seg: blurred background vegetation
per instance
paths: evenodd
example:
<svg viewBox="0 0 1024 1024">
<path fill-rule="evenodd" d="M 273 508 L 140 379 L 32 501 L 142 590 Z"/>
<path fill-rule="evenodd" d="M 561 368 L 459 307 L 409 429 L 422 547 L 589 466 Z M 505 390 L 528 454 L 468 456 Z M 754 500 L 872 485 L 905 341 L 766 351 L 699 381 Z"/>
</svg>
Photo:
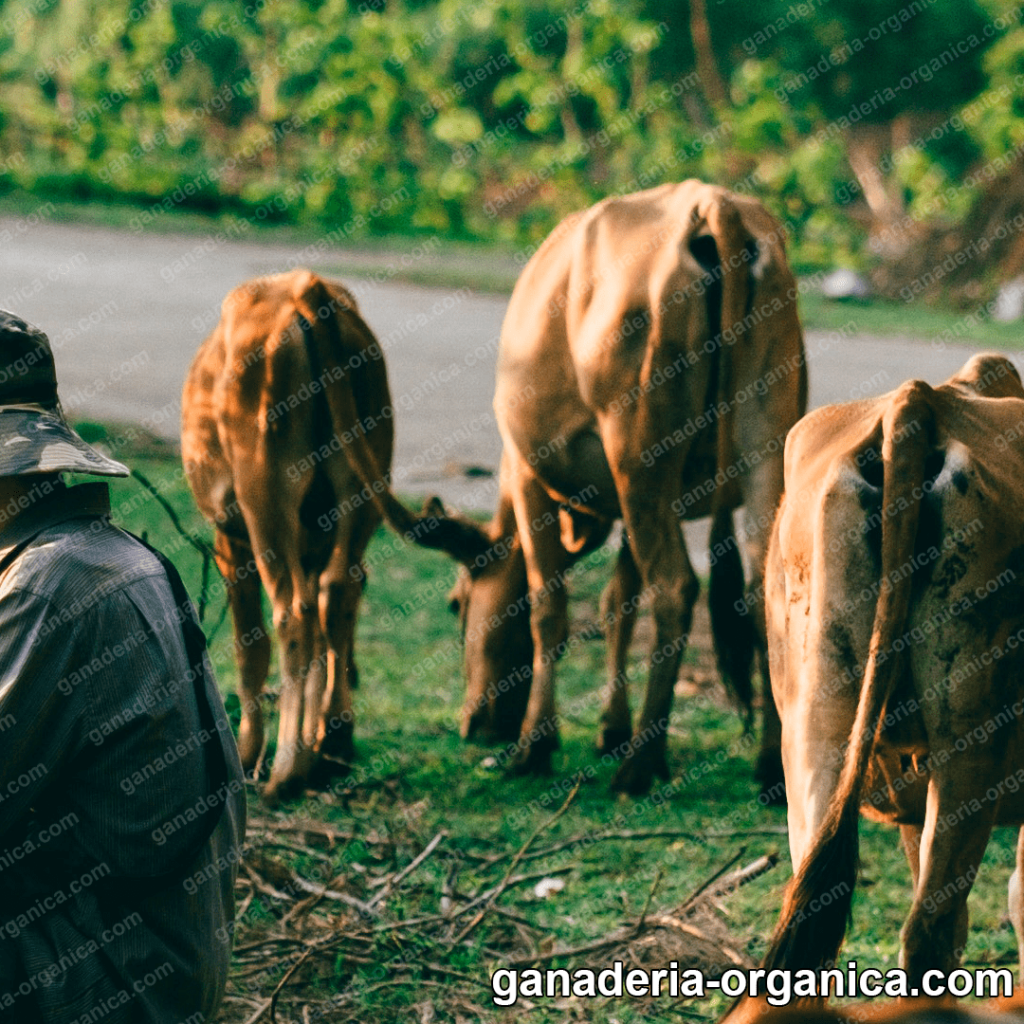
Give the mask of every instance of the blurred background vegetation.
<svg viewBox="0 0 1024 1024">
<path fill-rule="evenodd" d="M 1017 147 L 1024 151 L 1024 16 L 1011 0 L 738 0 L 569 0 L 300 0 L 0 0 L 0 191 L 131 204 L 139 227 L 185 209 L 244 218 L 252 223 L 316 224 L 336 241 L 394 232 L 511 242 L 527 251 L 567 213 L 608 195 L 695 176 L 757 194 L 786 222 L 798 267 L 844 266 L 871 271 L 877 289 L 894 296 L 945 258 L 949 268 L 919 290 L 966 307 L 1024 270 L 1024 181 Z"/>
</svg>

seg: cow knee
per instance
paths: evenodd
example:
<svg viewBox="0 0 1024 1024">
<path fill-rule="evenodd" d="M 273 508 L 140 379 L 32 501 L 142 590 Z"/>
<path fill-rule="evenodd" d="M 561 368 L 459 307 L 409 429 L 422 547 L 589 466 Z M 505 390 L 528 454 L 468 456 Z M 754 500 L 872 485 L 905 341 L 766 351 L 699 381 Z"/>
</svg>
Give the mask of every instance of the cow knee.
<svg viewBox="0 0 1024 1024">
<path fill-rule="evenodd" d="M 652 612 L 657 628 L 662 635 L 678 637 L 688 632 L 691 620 L 693 607 L 699 592 L 699 583 L 693 578 L 684 582 L 681 586 L 669 588 L 664 586 L 656 593 L 652 602 Z"/>
<path fill-rule="evenodd" d="M 564 609 L 553 604 L 549 597 L 544 596 L 535 600 L 531 615 L 531 629 L 535 645 L 535 650 L 554 660 L 558 659 L 564 651 L 568 636 L 568 620 Z"/>
<path fill-rule="evenodd" d="M 349 634 L 354 626 L 358 603 L 362 594 L 362 585 L 358 582 L 340 582 L 327 580 L 322 582 L 319 593 L 319 608 L 320 626 L 326 636 L 332 637 L 341 631 Z"/>
<path fill-rule="evenodd" d="M 568 634 L 568 626 L 564 617 L 552 615 L 544 617 L 538 627 L 537 636 L 540 648 L 548 653 L 554 658 L 560 658 L 566 645 Z"/>
<path fill-rule="evenodd" d="M 311 653 L 311 646 L 315 616 L 309 604 L 294 605 L 274 608 L 274 625 L 283 651 L 290 657 L 302 652 Z"/>
<path fill-rule="evenodd" d="M 274 628 L 282 648 L 286 650 L 294 650 L 301 638 L 301 619 L 290 605 L 275 605 L 273 613 L 273 620 Z"/>
</svg>

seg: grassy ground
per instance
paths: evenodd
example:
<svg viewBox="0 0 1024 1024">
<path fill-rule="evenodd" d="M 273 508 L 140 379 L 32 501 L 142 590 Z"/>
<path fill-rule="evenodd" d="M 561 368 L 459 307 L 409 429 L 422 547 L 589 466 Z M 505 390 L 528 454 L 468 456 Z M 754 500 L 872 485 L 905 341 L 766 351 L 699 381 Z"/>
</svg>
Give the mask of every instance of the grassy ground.
<svg viewBox="0 0 1024 1024">
<path fill-rule="evenodd" d="M 443 240 L 431 257 L 408 267 L 400 266 L 399 257 L 424 238 L 389 237 L 361 239 L 343 248 L 337 248 L 315 269 L 343 277 L 375 274 L 396 263 L 388 278 L 436 287 L 470 287 L 479 291 L 509 294 L 530 251 L 507 244 L 491 244 Z M 800 305 L 802 321 L 806 330 L 832 330 L 854 323 L 860 333 L 879 336 L 946 341 L 950 343 L 1015 350 L 1024 347 L 1024 329 L 1020 323 L 1004 324 L 993 322 L 985 310 L 954 311 L 917 302 L 893 302 L 879 299 L 854 303 L 826 301 L 813 286 L 802 294 Z M 138 208 L 126 204 L 78 203 L 55 200 L 51 220 L 129 230 Z M 147 231 L 206 234 L 225 224 L 225 219 L 190 213 L 178 213 L 158 219 Z M 304 246 L 319 234 L 314 227 L 260 226 L 249 236 L 269 243 Z M 26 216 L 39 208 L 39 197 L 12 194 L 0 198 L 0 215 Z M 814 268 L 806 268 L 807 275 L 814 277 Z"/>
<path fill-rule="evenodd" d="M 745 846 L 741 863 L 778 848 L 783 864 L 729 897 L 727 926 L 735 948 L 756 959 L 775 920 L 789 871 L 783 811 L 759 806 L 752 777 L 753 752 L 717 684 L 711 684 L 707 650 L 690 651 L 673 713 L 670 757 L 674 780 L 653 800 L 630 800 L 609 794 L 612 766 L 599 764 L 594 754 L 603 653 L 600 641 L 584 643 L 560 664 L 559 687 L 563 741 L 554 778 L 512 780 L 488 765 L 494 750 L 460 742 L 456 731 L 462 690 L 457 629 L 443 598 L 456 570 L 443 556 L 414 549 L 395 551 L 396 539 L 381 530 L 368 551 L 372 572 L 359 620 L 357 655 L 362 681 L 356 696 L 358 768 L 354 778 L 271 813 L 252 799 L 251 811 L 263 829 L 286 829 L 303 820 L 346 834 L 346 842 L 319 849 L 288 843 L 276 851 L 299 874 L 321 860 L 319 878 L 372 893 L 372 880 L 403 868 L 441 831 L 447 855 L 428 858 L 395 893 L 381 902 L 390 922 L 439 911 L 446 894 L 494 884 L 512 855 L 561 805 L 577 770 L 593 768 L 570 807 L 536 842 L 539 846 L 614 829 L 687 831 L 687 838 L 600 841 L 555 853 L 530 865 L 565 881 L 565 888 L 543 899 L 534 896 L 532 880 L 502 896 L 503 925 L 482 926 L 461 943 L 428 938 L 414 950 L 402 929 L 382 931 L 361 956 L 342 954 L 297 990 L 301 999 L 345 990 L 345 1009 L 323 1019 L 354 1021 L 510 1021 L 525 1007 L 494 1008 L 487 987 L 490 974 L 528 938 L 542 947 L 581 944 L 602 936 L 644 908 L 674 907 Z M 896 966 L 899 928 L 909 905 L 909 876 L 895 830 L 861 822 L 863 872 L 845 955 L 865 966 Z M 1012 862 L 1013 834 L 998 831 L 972 896 L 972 924 L 966 964 L 1006 963 L 1014 956 L 1015 943 L 1005 919 L 1005 888 Z M 665 998 L 647 1003 L 628 1000 L 532 1000 L 534 1019 L 542 1022 L 715 1020 L 725 1005 L 719 998 L 686 1003 Z M 195 511 L 173 448 L 141 438 L 125 443 L 126 429 L 85 425 L 89 438 L 105 438 L 118 455 L 152 479 L 189 529 L 208 537 L 210 532 Z M 115 519 L 172 554 L 194 596 L 200 593 L 201 559 L 181 539 L 165 512 L 133 479 L 113 484 Z M 295 963 L 282 955 L 238 964 L 224 1020 L 244 1020 Z M 205 627 L 229 709 L 236 678 L 220 580 L 213 570 Z M 249 888 L 236 940 L 244 959 L 281 921 L 283 903 Z M 574 627 L 594 618 L 598 593 L 609 575 L 609 552 L 600 552 L 572 583 Z M 607 965 L 599 953 L 558 966 Z M 342 919 L 323 916 L 320 927 L 343 929 Z M 277 1020 L 300 1020 L 281 1005 Z M 634 669 L 641 671 L 642 644 L 636 644 Z"/>
</svg>

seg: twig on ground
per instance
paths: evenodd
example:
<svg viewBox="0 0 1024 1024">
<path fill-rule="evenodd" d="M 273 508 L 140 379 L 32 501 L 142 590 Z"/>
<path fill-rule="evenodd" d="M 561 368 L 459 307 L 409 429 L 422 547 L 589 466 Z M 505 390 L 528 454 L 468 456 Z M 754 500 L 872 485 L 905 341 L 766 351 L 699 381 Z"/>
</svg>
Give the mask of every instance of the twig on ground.
<svg viewBox="0 0 1024 1024">
<path fill-rule="evenodd" d="M 377 925 L 374 930 L 379 933 L 447 921 L 453 921 L 479 906 L 497 892 L 500 886 L 496 885 L 473 898 L 469 903 L 449 914 L 437 914 Z M 505 887 L 507 889 L 526 882 L 573 870 L 573 866 L 563 866 L 516 876 L 508 881 Z"/>
<path fill-rule="evenodd" d="M 722 878 L 711 894 L 713 896 L 723 896 L 746 884 L 755 879 L 777 865 L 779 861 L 779 854 L 777 850 L 773 850 L 752 863 Z"/>
<path fill-rule="evenodd" d="M 514 857 L 504 876 L 485 905 L 452 941 L 452 946 L 462 942 L 476 928 L 486 915 L 491 906 L 509 885 L 512 874 L 532 844 L 544 831 L 552 826 L 562 817 L 574 800 L 580 789 L 582 781 L 578 780 L 561 806 L 549 819 L 537 826 Z"/>
<path fill-rule="evenodd" d="M 659 865 L 656 870 L 655 876 L 646 898 L 644 906 L 637 924 L 637 930 L 640 931 L 644 925 L 645 919 L 658 886 L 662 877 L 662 867 Z"/>
<path fill-rule="evenodd" d="M 272 1023 L 276 1021 L 276 1007 L 278 999 L 287 982 L 306 961 L 314 951 L 315 946 L 309 945 L 302 955 L 288 970 L 278 983 L 271 995 L 269 1005 L 270 1019 Z"/>
<path fill-rule="evenodd" d="M 270 999 L 268 998 L 262 1003 L 253 1015 L 246 1019 L 245 1024 L 256 1024 L 270 1007 Z"/>
<path fill-rule="evenodd" d="M 713 884 L 720 878 L 736 863 L 740 860 L 746 851 L 745 845 L 724 865 L 718 869 L 695 890 L 680 907 L 677 912 L 681 914 L 685 913 L 693 907 Z"/>
<path fill-rule="evenodd" d="M 330 890 L 312 883 L 289 870 L 288 882 L 299 891 L 310 895 L 341 902 L 353 908 L 365 917 L 374 918 L 379 916 L 378 912 L 366 903 L 345 893 Z M 287 893 L 276 887 L 264 878 L 249 863 L 242 861 L 241 869 L 248 875 L 258 890 L 278 900 L 289 902 L 295 898 L 295 893 Z"/>
<path fill-rule="evenodd" d="M 372 909 L 396 888 L 401 882 L 427 859 L 447 834 L 444 830 L 436 834 L 422 851 L 401 871 L 394 875 L 374 897 L 368 901 L 367 906 Z"/>
<path fill-rule="evenodd" d="M 263 845 L 283 849 L 298 853 L 318 859 L 330 861 L 331 855 L 323 851 L 314 850 L 310 847 L 295 843 L 291 843 L 278 839 L 267 839 Z"/>
</svg>

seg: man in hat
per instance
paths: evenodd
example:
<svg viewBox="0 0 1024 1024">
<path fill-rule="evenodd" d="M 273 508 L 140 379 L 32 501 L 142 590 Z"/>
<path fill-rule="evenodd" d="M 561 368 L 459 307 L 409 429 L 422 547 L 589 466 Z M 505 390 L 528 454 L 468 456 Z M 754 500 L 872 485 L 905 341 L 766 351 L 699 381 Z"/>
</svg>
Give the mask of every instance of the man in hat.
<svg viewBox="0 0 1024 1024">
<path fill-rule="evenodd" d="M 0 1020 L 6 1022 L 193 1024 L 211 1020 L 224 992 L 233 919 L 232 889 L 244 838 L 244 795 L 241 768 L 192 606 L 173 567 L 145 544 L 110 524 L 108 485 L 99 482 L 67 487 L 61 472 L 125 477 L 128 469 L 88 446 L 67 424 L 58 401 L 54 363 L 47 336 L 15 315 L 0 310 Z"/>
</svg>

